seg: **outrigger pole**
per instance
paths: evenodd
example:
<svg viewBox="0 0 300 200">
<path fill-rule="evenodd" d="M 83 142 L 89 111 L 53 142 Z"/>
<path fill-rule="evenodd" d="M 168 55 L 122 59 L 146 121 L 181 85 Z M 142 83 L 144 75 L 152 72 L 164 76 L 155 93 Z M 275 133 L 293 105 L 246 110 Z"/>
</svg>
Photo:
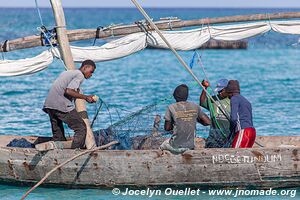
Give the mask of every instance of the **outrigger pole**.
<svg viewBox="0 0 300 200">
<path fill-rule="evenodd" d="M 63 8 L 61 2 L 61 0 L 50 0 L 52 7 L 53 13 L 55 18 L 56 24 L 57 39 L 59 46 L 58 45 L 60 52 L 62 60 L 63 58 L 64 63 L 68 70 L 75 70 L 76 68 L 71 51 L 67 34 L 65 18 Z M 75 103 L 77 112 L 78 112 L 84 121 L 86 125 L 87 129 L 86 142 L 85 140 L 86 147 L 87 149 L 91 149 L 95 147 L 96 147 L 96 145 L 93 133 L 91 128 L 86 109 L 85 101 L 81 99 L 76 99 Z"/>
<path fill-rule="evenodd" d="M 221 105 L 220 107 L 208 92 L 204 86 L 202 85 L 200 81 L 193 72 L 190 68 L 176 51 L 167 40 L 163 35 L 156 25 L 154 24 L 148 15 L 144 10 L 139 4 L 136 0 L 131 0 L 133 3 L 145 18 L 149 23 L 150 25 L 157 33 L 166 44 L 171 50 L 175 55 L 176 57 L 183 66 L 190 74 L 193 78 L 202 88 L 206 93 L 213 103 L 215 103 L 226 117 L 229 121 L 229 115 L 226 111 L 226 110 L 222 104 L 219 105 Z"/>
</svg>

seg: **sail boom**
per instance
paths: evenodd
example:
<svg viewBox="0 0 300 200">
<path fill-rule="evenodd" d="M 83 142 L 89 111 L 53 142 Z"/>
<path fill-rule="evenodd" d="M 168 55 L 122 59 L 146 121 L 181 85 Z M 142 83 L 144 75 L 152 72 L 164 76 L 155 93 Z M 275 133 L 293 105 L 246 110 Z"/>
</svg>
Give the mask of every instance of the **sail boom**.
<svg viewBox="0 0 300 200">
<path fill-rule="evenodd" d="M 207 25 L 215 24 L 230 23 L 235 23 L 249 21 L 271 20 L 278 19 L 291 19 L 300 18 L 300 12 L 282 12 L 284 13 L 261 14 L 247 15 L 231 16 L 212 18 L 207 18 L 191 20 L 169 19 L 171 20 L 156 21 L 155 23 L 160 30 L 169 30 L 182 28 L 187 27 Z M 123 25 L 109 27 L 98 29 L 86 29 L 68 30 L 67 34 L 70 42 L 75 41 L 86 40 L 96 38 L 107 38 L 113 36 L 121 36 L 128 35 L 134 33 L 153 30 L 148 23 L 137 23 L 139 24 Z M 38 46 L 44 46 L 43 41 L 41 36 L 35 36 L 29 36 L 12 40 L 7 40 L 1 43 L 0 48 L 0 52 L 14 51 L 14 50 L 30 48 Z"/>
</svg>

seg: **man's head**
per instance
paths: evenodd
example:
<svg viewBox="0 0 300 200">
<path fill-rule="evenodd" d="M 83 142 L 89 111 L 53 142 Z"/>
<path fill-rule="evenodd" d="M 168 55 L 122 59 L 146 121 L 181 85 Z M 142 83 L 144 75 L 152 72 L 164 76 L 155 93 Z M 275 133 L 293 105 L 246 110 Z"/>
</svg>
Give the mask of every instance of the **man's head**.
<svg viewBox="0 0 300 200">
<path fill-rule="evenodd" d="M 225 88 L 228 84 L 228 80 L 226 79 L 221 79 L 219 80 L 218 80 L 216 85 L 215 92 L 218 92 L 222 97 L 226 97 L 227 95 L 225 89 Z"/>
<path fill-rule="evenodd" d="M 238 81 L 236 80 L 230 80 L 228 83 L 227 87 L 225 89 L 226 93 L 227 93 L 229 98 L 230 98 L 235 95 L 240 93 L 240 86 Z"/>
<path fill-rule="evenodd" d="M 183 84 L 182 84 L 178 86 L 177 86 L 175 90 L 174 89 L 173 97 L 175 98 L 176 102 L 185 101 L 187 100 L 188 96 L 188 90 L 189 90 L 187 85 Z"/>
<path fill-rule="evenodd" d="M 85 79 L 89 79 L 92 75 L 95 69 L 96 69 L 96 65 L 94 61 L 90 60 L 87 60 L 83 61 L 81 65 L 80 70 L 83 74 L 85 78 Z"/>
</svg>

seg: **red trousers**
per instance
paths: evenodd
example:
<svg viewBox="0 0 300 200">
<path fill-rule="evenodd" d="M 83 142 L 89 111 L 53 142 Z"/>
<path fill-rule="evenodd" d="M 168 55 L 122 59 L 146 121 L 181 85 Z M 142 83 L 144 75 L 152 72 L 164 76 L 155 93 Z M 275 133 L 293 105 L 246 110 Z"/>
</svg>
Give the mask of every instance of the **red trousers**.
<svg viewBox="0 0 300 200">
<path fill-rule="evenodd" d="M 232 148 L 251 148 L 253 145 L 255 141 L 256 135 L 256 130 L 253 128 L 245 128 L 236 133 L 236 136 L 235 136 L 232 144 Z"/>
</svg>

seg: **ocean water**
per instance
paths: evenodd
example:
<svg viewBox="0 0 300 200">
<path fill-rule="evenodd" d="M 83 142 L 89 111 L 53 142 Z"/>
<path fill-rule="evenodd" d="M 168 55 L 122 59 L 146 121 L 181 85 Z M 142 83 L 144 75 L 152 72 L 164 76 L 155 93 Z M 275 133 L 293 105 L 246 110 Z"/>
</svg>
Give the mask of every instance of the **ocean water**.
<svg viewBox="0 0 300 200">
<path fill-rule="evenodd" d="M 298 43 L 300 36 L 292 35 L 287 35 L 270 32 L 248 40 L 250 47 L 246 50 L 206 50 L 200 51 L 205 69 L 213 85 L 220 78 L 236 79 L 240 81 L 242 95 L 249 99 L 253 106 L 254 123 L 258 135 L 300 135 L 300 108 L 299 104 L 300 100 L 300 47 Z M 194 81 L 178 62 L 175 57 L 170 51 L 147 49 L 130 56 L 116 60 L 97 64 L 97 69 L 92 78 L 84 82 L 83 87 L 86 94 L 97 94 L 110 106 L 112 111 L 116 107 L 120 109 L 124 115 L 171 95 L 175 87 L 182 83 L 188 84 L 191 88 L 189 100 L 197 103 L 201 91 L 200 87 L 194 87 Z M 63 66 L 59 61 L 55 61 L 44 71 L 31 75 L 19 77 L 0 77 L 0 135 L 36 135 L 51 136 L 51 130 L 48 117 L 41 109 L 48 90 L 55 79 L 63 70 Z M 111 24 L 130 23 L 143 18 L 135 9 L 94 9 L 65 9 L 68 29 L 87 28 L 94 28 Z M 41 25 L 35 9 L 12 9 L 0 8 L 0 41 L 21 37 L 40 33 L 35 29 Z M 150 16 L 155 19 L 161 17 L 176 16 L 182 19 L 189 19 L 258 13 L 267 13 L 287 11 L 300 11 L 296 9 L 147 9 Z M 29 199 L 53 199 L 58 197 L 64 199 L 120 199 L 120 196 L 113 196 L 110 190 L 91 190 L 59 189 L 39 188 L 31 195 Z M 19 199 L 28 188 L 4 185 L 0 185 L 0 199 Z M 0 58 L 11 59 L 18 59 L 35 56 L 47 47 L 38 47 L 31 49 L 0 54 Z M 41 9 L 44 24 L 50 27 L 54 25 L 51 9 Z M 104 128 L 110 124 L 107 113 L 103 112 L 97 124 L 97 128 Z M 185 61 L 189 62 L 193 54 L 192 50 L 185 52 L 179 52 Z M 198 65 L 192 68 L 200 80 L 204 78 L 203 71 Z M 200 198 L 211 199 L 230 199 L 225 196 L 210 196 L 203 194 Z M 93 40 L 73 43 L 74 45 L 89 46 L 93 44 Z M 91 119 L 95 113 L 96 105 L 87 105 Z M 255 196 L 253 197 L 240 197 L 237 199 L 269 199 L 268 196 Z M 184 199 L 188 197 L 173 197 L 160 196 L 152 199 Z M 207 130 L 199 127 L 198 135 L 207 137 Z M 156 111 L 163 116 L 165 107 L 163 106 Z M 141 197 L 125 196 L 121 199 L 140 199 Z M 102 45 L 106 40 L 97 40 L 96 45 Z M 277 196 L 273 199 L 283 199 Z M 198 199 L 193 196 L 189 199 Z M 298 194 L 295 198 L 299 197 L 299 187 Z M 72 134 L 70 130 L 67 134 Z"/>
</svg>

